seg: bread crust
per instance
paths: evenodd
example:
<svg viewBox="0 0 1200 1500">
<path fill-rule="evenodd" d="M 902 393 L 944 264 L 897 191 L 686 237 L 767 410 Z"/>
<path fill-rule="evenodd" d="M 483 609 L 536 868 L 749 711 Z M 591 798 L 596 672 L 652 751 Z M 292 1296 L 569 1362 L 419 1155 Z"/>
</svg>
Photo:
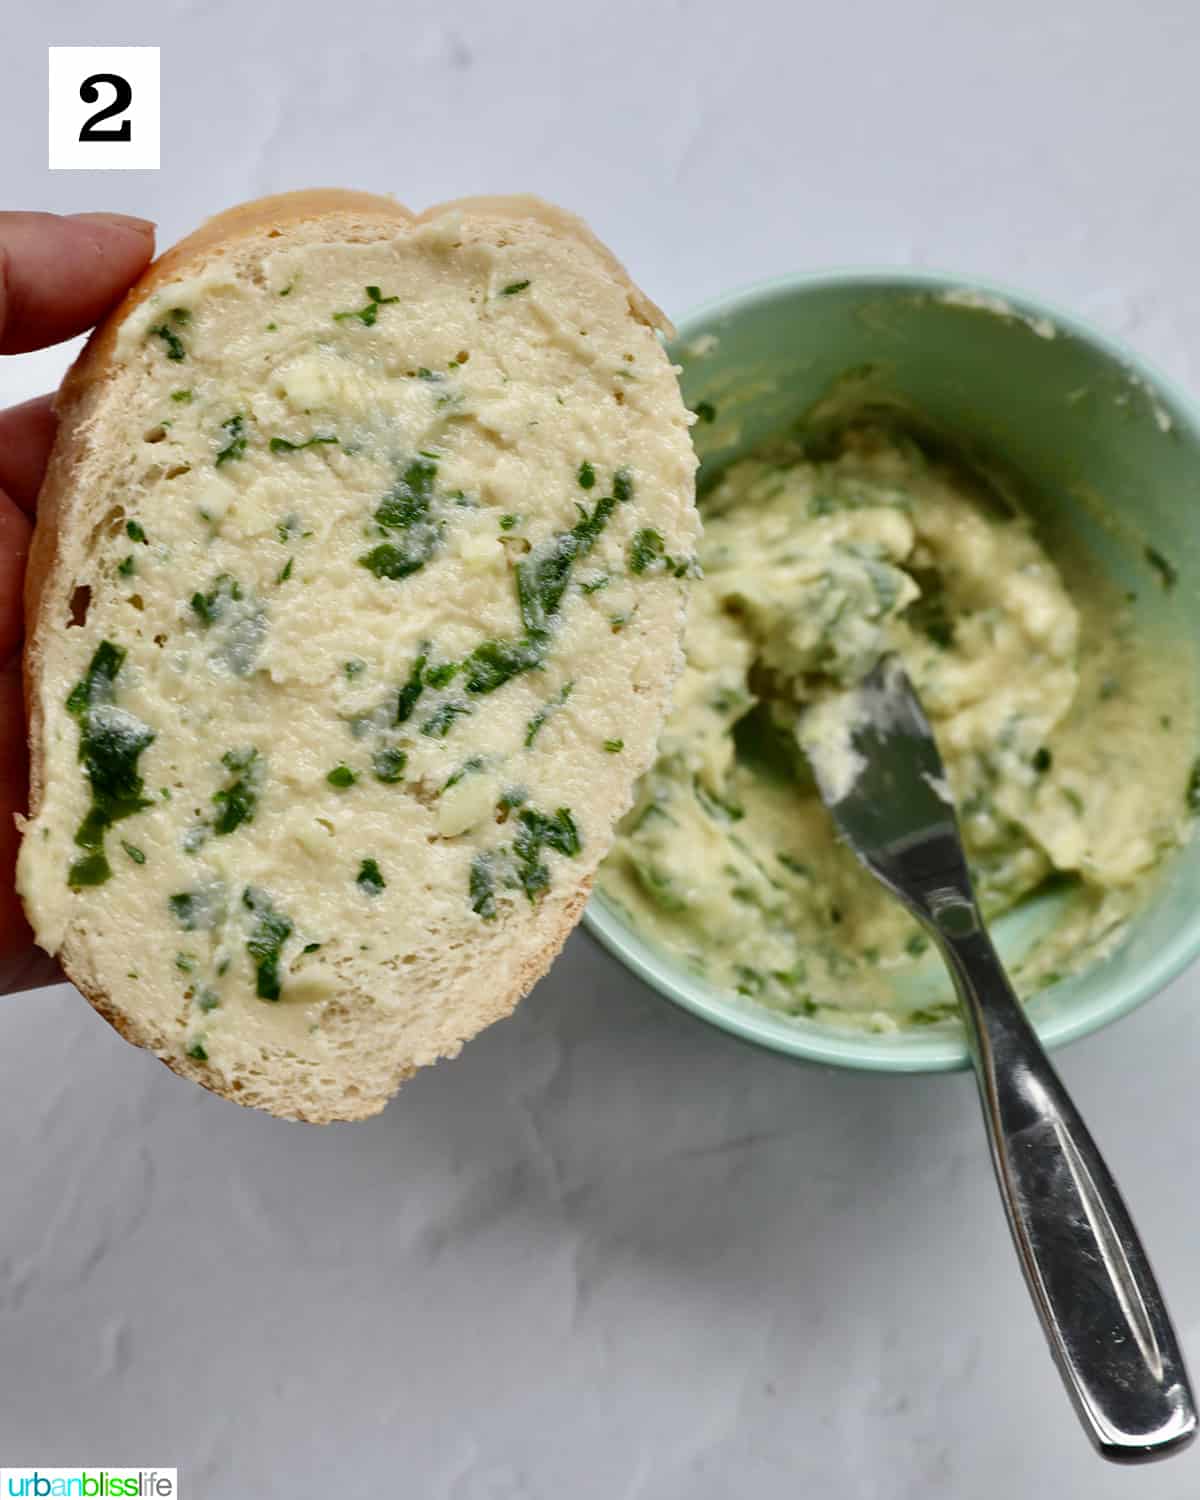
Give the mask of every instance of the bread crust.
<svg viewBox="0 0 1200 1500">
<path fill-rule="evenodd" d="M 41 809 L 45 785 L 44 737 L 40 702 L 35 688 L 49 635 L 55 628 L 47 603 L 56 597 L 55 579 L 66 499 L 73 493 L 73 476 L 89 457 L 91 418 L 112 372 L 118 336 L 127 318 L 163 285 L 201 272 L 209 261 L 225 257 L 238 243 L 281 233 L 290 226 L 326 223 L 341 236 L 353 239 L 355 227 L 376 233 L 391 224 L 414 225 L 454 211 L 516 224 L 533 220 L 558 235 L 584 243 L 627 292 L 631 317 L 666 334 L 673 330 L 661 311 L 640 292 L 617 259 L 578 218 L 527 195 L 466 197 L 437 205 L 417 216 L 390 197 L 344 189 L 314 188 L 261 198 L 219 213 L 157 258 L 94 332 L 64 378 L 54 403 L 59 426 L 38 500 L 38 518 L 28 560 L 24 596 L 27 634 L 23 660 L 25 697 L 30 749 L 30 817 Z M 338 1107 L 313 1108 L 308 1101 L 252 1100 L 238 1078 L 229 1086 L 205 1064 L 168 1051 L 150 1026 L 100 986 L 68 935 L 58 956 L 64 971 L 97 1012 L 128 1041 L 155 1053 L 172 1071 L 237 1102 L 250 1103 L 283 1117 L 313 1123 L 366 1118 L 380 1111 L 415 1067 L 403 1068 L 386 1093 L 342 1098 Z M 582 914 L 592 886 L 590 877 L 563 904 L 559 919 L 540 950 L 522 965 L 510 987 L 491 996 L 476 1031 L 510 1015 L 526 992 L 545 974 Z"/>
<path fill-rule="evenodd" d="M 233 1089 L 222 1088 L 220 1079 L 198 1062 L 174 1054 L 165 1055 L 157 1050 L 151 1034 L 89 979 L 77 977 L 67 962 L 68 954 L 65 946 L 60 958 L 64 972 L 88 1002 L 127 1042 L 153 1053 L 169 1070 L 235 1102 L 246 1103 L 235 1079 Z M 553 932 L 535 959 L 522 966 L 516 983 L 499 997 L 482 1029 L 512 1015 L 520 1001 L 544 977 L 581 918 L 593 885 L 590 877 L 564 907 L 560 926 Z M 367 1119 L 384 1110 L 398 1088 L 418 1071 L 414 1066 L 400 1072 L 390 1093 L 353 1100 L 343 1099 L 339 1109 L 315 1109 L 303 1102 L 285 1111 L 273 1104 L 268 1112 L 299 1123 L 319 1125 Z"/>
</svg>

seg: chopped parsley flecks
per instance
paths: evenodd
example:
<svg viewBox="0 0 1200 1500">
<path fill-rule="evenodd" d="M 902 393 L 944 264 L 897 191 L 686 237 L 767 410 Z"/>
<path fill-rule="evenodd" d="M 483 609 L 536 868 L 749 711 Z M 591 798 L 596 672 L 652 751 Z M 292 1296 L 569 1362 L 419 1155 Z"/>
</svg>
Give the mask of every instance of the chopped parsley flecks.
<svg viewBox="0 0 1200 1500">
<path fill-rule="evenodd" d="M 318 445 L 336 445 L 340 443 L 338 437 L 331 435 L 314 434 L 304 441 L 296 442 L 277 436 L 271 438 L 269 442 L 269 450 L 274 453 L 289 453 L 298 452 Z"/>
<path fill-rule="evenodd" d="M 195 1039 L 188 1044 L 186 1050 L 186 1054 L 188 1058 L 199 1061 L 208 1061 L 208 1055 L 204 1043 L 199 1039 Z"/>
<path fill-rule="evenodd" d="M 592 489 L 597 481 L 594 467 L 590 461 L 584 460 L 580 465 L 577 472 L 577 480 L 580 487 L 586 490 Z"/>
<path fill-rule="evenodd" d="M 448 777 L 442 789 L 443 794 L 469 776 L 483 769 L 486 763 L 482 756 L 472 756 L 466 761 Z"/>
<path fill-rule="evenodd" d="M 171 391 L 170 398 L 174 403 L 181 404 L 189 403 L 193 400 L 194 392 L 191 388 L 182 388 Z"/>
<path fill-rule="evenodd" d="M 216 453 L 215 464 L 218 468 L 228 462 L 239 460 L 244 457 L 247 444 L 244 415 L 235 412 L 221 424 L 221 433 L 223 444 Z"/>
<path fill-rule="evenodd" d="M 468 882 L 468 893 L 472 911 L 485 920 L 493 920 L 497 914 L 495 891 L 496 884 L 494 867 L 497 860 L 492 853 L 481 852 L 475 855 L 471 863 Z"/>
<path fill-rule="evenodd" d="M 528 278 L 510 283 L 501 289 L 500 295 L 504 297 L 508 297 L 516 295 L 524 291 L 532 284 Z"/>
<path fill-rule="evenodd" d="M 582 845 L 576 824 L 569 809 L 562 807 L 551 816 L 532 808 L 522 808 L 517 815 L 519 829 L 514 839 L 513 852 L 517 863 L 519 884 L 530 901 L 550 886 L 550 877 L 542 857 L 544 850 L 549 849 L 566 856 L 574 856 L 580 853 Z"/>
<path fill-rule="evenodd" d="M 930 1026 L 944 1022 L 959 1014 L 957 1003 L 950 1001 L 917 1008 L 907 1013 L 904 1019 L 910 1024 L 916 1026 Z M 1051 983 L 1056 982 L 1061 976 L 1053 975 L 1050 979 Z"/>
<path fill-rule="evenodd" d="M 456 721 L 460 718 L 470 715 L 473 711 L 469 705 L 463 702 L 452 700 L 448 700 L 436 708 L 420 726 L 420 733 L 425 736 L 437 739 L 445 738 Z"/>
<path fill-rule="evenodd" d="M 117 566 L 116 570 L 119 576 L 128 577 L 134 574 L 136 566 L 134 557 L 131 553 L 123 559 Z"/>
<path fill-rule="evenodd" d="M 498 802 L 497 808 L 502 820 L 514 809 L 524 805 L 528 802 L 529 796 L 528 789 L 520 784 L 505 789 Z"/>
<path fill-rule="evenodd" d="M 224 918 L 223 900 L 218 888 L 210 886 L 203 886 L 168 896 L 168 907 L 177 924 L 185 931 L 207 930 L 216 927 Z"/>
<path fill-rule="evenodd" d="M 485 920 L 494 919 L 497 914 L 496 892 L 498 888 L 517 888 L 523 891 L 529 901 L 533 902 L 550 886 L 550 873 L 543 857 L 548 850 L 571 858 L 581 853 L 582 841 L 570 809 L 561 806 L 552 816 L 531 807 L 522 807 L 517 814 L 518 827 L 512 844 L 476 854 L 472 861 L 468 879 L 468 895 L 472 911 Z"/>
<path fill-rule="evenodd" d="M 1200 759 L 1198 759 L 1193 766 L 1187 783 L 1186 798 L 1187 807 L 1192 814 L 1200 814 Z"/>
<path fill-rule="evenodd" d="M 253 914 L 255 921 L 246 945 L 255 968 L 257 997 L 276 1002 L 281 996 L 282 983 L 279 973 L 283 946 L 294 928 L 291 920 L 276 909 L 268 894 L 255 887 L 245 887 L 242 898 L 243 906 Z"/>
<path fill-rule="evenodd" d="M 347 680 L 352 681 L 362 674 L 366 669 L 366 662 L 360 658 L 352 658 L 344 663 L 343 670 Z"/>
<path fill-rule="evenodd" d="M 408 529 L 427 518 L 438 466 L 436 460 L 419 454 L 408 463 L 392 488 L 375 511 L 375 522 L 385 529 Z"/>
<path fill-rule="evenodd" d="M 407 464 L 391 489 L 375 510 L 373 520 L 385 540 L 357 560 L 379 579 L 400 580 L 416 572 L 431 559 L 441 542 L 443 527 L 433 514 L 434 484 L 438 467 L 436 461 L 424 455 L 418 455 Z"/>
<path fill-rule="evenodd" d="M 519 516 L 510 513 L 502 515 L 499 519 L 499 529 L 506 531 L 511 530 L 517 526 L 519 522 Z"/>
<path fill-rule="evenodd" d="M 736 993 L 751 998 L 761 995 L 766 987 L 766 978 L 761 971 L 745 964 L 737 964 L 735 968 L 736 983 L 735 988 Z"/>
<path fill-rule="evenodd" d="M 461 663 L 451 662 L 445 662 L 430 668 L 425 672 L 424 681 L 427 686 L 434 689 L 439 689 L 449 684 L 461 669 Z"/>
<path fill-rule="evenodd" d="M 399 302 L 399 295 L 384 297 L 379 286 L 367 286 L 365 290 L 368 300 L 366 305 L 360 309 L 337 312 L 332 315 L 335 322 L 357 319 L 365 326 L 370 327 L 375 325 L 380 307 Z"/>
<path fill-rule="evenodd" d="M 693 789 L 696 799 L 709 817 L 718 822 L 739 822 L 745 815 L 744 808 L 712 791 L 696 776 L 693 780 Z"/>
<path fill-rule="evenodd" d="M 180 840 L 180 846 L 183 852 L 190 855 L 198 852 L 208 840 L 210 830 L 208 825 L 202 822 L 191 826 L 182 836 Z"/>
<path fill-rule="evenodd" d="M 687 561 L 674 558 L 667 551 L 661 533 L 650 526 L 643 526 L 639 531 L 635 531 L 628 547 L 628 570 L 632 573 L 646 573 L 660 563 L 667 572 L 679 577 L 684 576 L 690 566 Z"/>
<path fill-rule="evenodd" d="M 241 602 L 243 595 L 239 583 L 232 575 L 225 573 L 218 576 L 208 592 L 198 591 L 192 595 L 190 602 L 193 611 L 205 629 L 223 617 L 230 602 Z"/>
<path fill-rule="evenodd" d="M 1178 580 L 1178 572 L 1174 565 L 1160 552 L 1152 546 L 1147 546 L 1144 552 L 1145 558 L 1158 574 L 1163 589 L 1169 591 L 1175 586 Z"/>
<path fill-rule="evenodd" d="M 518 607 L 525 633 L 519 638 L 486 641 L 469 653 L 463 663 L 466 690 L 474 694 L 488 694 L 518 675 L 541 666 L 547 654 L 560 603 L 569 584 L 575 563 L 590 552 L 604 529 L 617 503 L 613 496 L 601 497 L 590 512 L 581 507 L 582 514 L 575 527 L 547 538 L 518 563 L 515 570 Z"/>
<path fill-rule="evenodd" d="M 145 543 L 147 539 L 145 531 L 139 522 L 135 519 L 128 519 L 125 528 L 126 534 L 130 540 L 139 543 Z"/>
<path fill-rule="evenodd" d="M 407 753 L 397 747 L 386 747 L 373 754 L 372 771 L 376 779 L 385 784 L 393 784 L 402 781 L 407 761 Z"/>
<path fill-rule="evenodd" d="M 78 887 L 101 884 L 112 874 L 104 849 L 105 832 L 115 823 L 148 807 L 151 801 L 144 796 L 144 782 L 137 768 L 140 755 L 156 738 L 155 732 L 127 711 L 115 705 L 115 682 L 125 658 L 125 650 L 106 640 L 95 651 L 85 675 L 68 696 L 65 706 L 80 725 L 79 755 L 91 788 L 93 802 L 75 834 L 75 843 L 84 853 L 70 865 L 67 884 Z"/>
<path fill-rule="evenodd" d="M 193 932 L 200 924 L 195 918 L 196 894 L 192 891 L 178 891 L 166 898 L 166 906 L 185 933 Z"/>
<path fill-rule="evenodd" d="M 706 399 L 697 403 L 693 409 L 696 416 L 701 422 L 710 424 L 714 422 L 717 414 L 715 406 Z"/>
<path fill-rule="evenodd" d="M 632 499 L 634 491 L 634 486 L 631 472 L 628 467 L 623 466 L 614 472 L 612 492 L 618 502 L 625 503 Z"/>
<path fill-rule="evenodd" d="M 181 363 L 186 357 L 187 349 L 171 324 L 181 327 L 186 326 L 190 319 L 190 313 L 187 309 L 175 308 L 168 313 L 167 320 L 149 329 L 149 335 L 158 338 L 163 342 L 168 360 Z"/>
<path fill-rule="evenodd" d="M 146 855 L 142 849 L 126 841 L 122 841 L 121 847 L 126 854 L 135 864 L 142 865 L 146 863 Z"/>
<path fill-rule="evenodd" d="M 356 884 L 370 897 L 378 896 L 386 887 L 386 882 L 375 859 L 371 858 L 363 858 L 356 879 Z"/>
<path fill-rule="evenodd" d="M 524 739 L 524 747 L 531 747 L 546 722 L 556 710 L 565 704 L 573 689 L 574 681 L 568 681 L 554 698 L 546 702 L 529 720 Z"/>
<path fill-rule="evenodd" d="M 327 773 L 326 780 L 328 784 L 340 790 L 348 789 L 354 785 L 359 778 L 358 773 L 343 763 L 335 767 Z"/>
<path fill-rule="evenodd" d="M 1038 749 L 1033 756 L 1031 762 L 1033 770 L 1040 775 L 1050 770 L 1053 762 L 1052 752 L 1044 746 Z"/>
<path fill-rule="evenodd" d="M 620 753 L 624 748 L 624 741 L 619 738 L 604 739 L 603 747 L 606 752 L 612 754 Z"/>
<path fill-rule="evenodd" d="M 642 528 L 635 535 L 629 547 L 629 564 L 631 571 L 637 574 L 644 573 L 651 565 L 665 556 L 664 541 L 661 533 L 651 528 Z"/>
<path fill-rule="evenodd" d="M 202 628 L 207 631 L 218 622 L 225 621 L 225 627 L 213 657 L 236 676 L 247 676 L 252 672 L 266 636 L 267 617 L 265 608 L 252 597 L 247 599 L 238 581 L 230 574 L 217 575 L 209 591 L 196 591 L 190 598 L 191 608 Z"/>
<path fill-rule="evenodd" d="M 411 716 L 425 686 L 424 675 L 428 660 L 429 645 L 425 644 L 420 649 L 414 661 L 408 678 L 398 691 L 393 720 L 396 725 L 406 722 Z"/>
<path fill-rule="evenodd" d="M 501 639 L 484 641 L 464 659 L 465 685 L 468 692 L 474 694 L 486 694 L 494 691 L 516 676 L 541 666 L 546 652 L 545 643 L 527 636 L 519 639 Z"/>
<path fill-rule="evenodd" d="M 421 646 L 405 683 L 397 691 L 392 723 L 406 723 L 426 689 L 440 690 L 458 677 L 469 696 L 490 694 L 518 675 L 541 668 L 547 657 L 561 601 L 569 585 L 576 562 L 592 550 L 619 502 L 613 494 L 599 498 L 590 511 L 581 505 L 579 521 L 568 530 L 549 537 L 518 562 L 515 569 L 517 604 L 524 631 L 519 637 L 485 640 L 459 661 L 430 664 L 431 645 L 427 642 Z M 418 455 L 376 514 L 376 521 L 384 528 L 428 527 L 428 505 L 436 464 L 426 455 Z M 433 738 L 445 738 L 456 720 L 473 711 L 463 700 L 446 700 L 436 706 L 420 726 L 420 733 Z M 373 554 L 359 560 L 371 567 Z"/>
<path fill-rule="evenodd" d="M 276 535 L 278 540 L 285 545 L 297 535 L 303 535 L 303 522 L 296 513 L 292 512 L 282 518 L 276 525 Z"/>
<path fill-rule="evenodd" d="M 610 495 L 598 500 L 590 513 L 585 511 L 574 527 L 551 537 L 531 552 L 517 567 L 517 590 L 519 610 L 529 639 L 546 638 L 570 579 L 572 569 L 577 560 L 590 552 L 606 526 L 616 502 Z"/>
<path fill-rule="evenodd" d="M 276 576 L 275 581 L 277 585 L 281 585 L 290 579 L 292 575 L 294 566 L 294 557 L 289 557 L 287 561 Z"/>
<path fill-rule="evenodd" d="M 261 764 L 257 748 L 250 747 L 225 752 L 220 761 L 232 778 L 227 785 L 216 792 L 212 800 L 218 811 L 213 826 L 216 834 L 221 836 L 230 834 L 243 824 L 253 821 L 257 807 L 261 777 Z"/>
</svg>

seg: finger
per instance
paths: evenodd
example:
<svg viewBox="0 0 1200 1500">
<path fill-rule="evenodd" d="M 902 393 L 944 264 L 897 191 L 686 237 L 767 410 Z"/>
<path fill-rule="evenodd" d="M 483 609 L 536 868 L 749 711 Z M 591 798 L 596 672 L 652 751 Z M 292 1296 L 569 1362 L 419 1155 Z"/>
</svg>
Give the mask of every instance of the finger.
<svg viewBox="0 0 1200 1500">
<path fill-rule="evenodd" d="M 51 395 L 43 395 L 6 410 L 0 410 L 0 489 L 28 515 L 35 514 L 37 496 L 56 431 L 56 424 Z"/>
<path fill-rule="evenodd" d="M 18 353 L 55 344 L 92 326 L 118 299 L 142 271 L 153 254 L 153 225 L 147 221 L 116 215 L 61 216 L 30 212 L 0 212 L 0 353 Z"/>
<path fill-rule="evenodd" d="M 0 839 L 0 958 L 5 958 L 28 948 L 33 939 L 15 891 L 15 870 L 19 838 L 13 814 L 25 811 L 27 799 L 27 758 L 19 656 L 14 656 L 0 671 Z"/>
<path fill-rule="evenodd" d="M 22 589 L 32 527 L 29 519 L 0 490 L 0 661 L 6 661 L 19 645 L 23 631 Z M 0 718 L 0 736 L 9 737 L 9 726 Z"/>
</svg>

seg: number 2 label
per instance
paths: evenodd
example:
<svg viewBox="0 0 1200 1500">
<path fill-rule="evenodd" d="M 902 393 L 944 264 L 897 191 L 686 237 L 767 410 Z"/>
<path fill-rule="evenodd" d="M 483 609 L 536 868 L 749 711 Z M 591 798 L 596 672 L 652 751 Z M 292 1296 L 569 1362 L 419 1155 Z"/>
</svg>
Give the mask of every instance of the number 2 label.
<svg viewBox="0 0 1200 1500">
<path fill-rule="evenodd" d="M 131 141 L 131 121 L 125 118 L 118 126 L 107 129 L 100 129 L 101 122 L 122 114 L 129 109 L 133 99 L 132 87 L 124 77 L 113 73 L 97 73 L 84 80 L 79 89 L 81 99 L 90 104 L 95 104 L 100 97 L 99 85 L 108 85 L 114 92 L 114 96 L 109 104 L 88 118 L 80 131 L 78 139 L 82 141 Z"/>
<path fill-rule="evenodd" d="M 160 49 L 153 47 L 49 47 L 49 167 L 53 170 L 157 170 L 160 164 Z"/>
</svg>

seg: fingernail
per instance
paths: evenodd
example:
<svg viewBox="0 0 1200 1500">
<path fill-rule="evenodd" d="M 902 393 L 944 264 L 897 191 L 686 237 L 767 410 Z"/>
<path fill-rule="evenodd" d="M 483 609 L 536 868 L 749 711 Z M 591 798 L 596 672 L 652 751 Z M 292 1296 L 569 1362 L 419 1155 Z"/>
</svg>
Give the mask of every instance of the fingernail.
<svg viewBox="0 0 1200 1500">
<path fill-rule="evenodd" d="M 118 213 L 102 212 L 87 212 L 73 214 L 68 217 L 129 230 L 144 235 L 152 235 L 156 227 L 154 221 Z"/>
</svg>

